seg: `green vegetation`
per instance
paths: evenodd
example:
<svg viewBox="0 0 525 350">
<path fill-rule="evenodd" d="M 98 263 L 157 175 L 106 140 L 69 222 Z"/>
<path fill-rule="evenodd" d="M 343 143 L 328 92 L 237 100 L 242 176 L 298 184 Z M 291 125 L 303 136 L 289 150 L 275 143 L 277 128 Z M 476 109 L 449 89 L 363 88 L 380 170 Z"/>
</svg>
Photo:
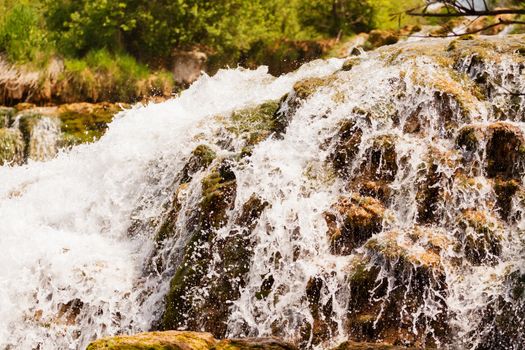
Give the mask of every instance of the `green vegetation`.
<svg viewBox="0 0 525 350">
<path fill-rule="evenodd" d="M 376 28 L 393 28 L 399 26 L 398 19 L 390 15 L 421 0 L 402 1 L 376 0 L 310 0 L 306 1 L 292 0 L 228 0 L 218 1 L 196 0 L 161 0 L 157 1 L 133 0 L 110 1 L 104 0 L 0 0 L 0 50 L 6 53 L 10 60 L 20 62 L 42 59 L 42 54 L 56 54 L 75 59 L 85 59 L 92 51 L 107 50 L 116 56 L 124 53 L 152 66 L 163 66 L 168 61 L 174 48 L 187 48 L 197 46 L 205 48 L 212 54 L 238 59 L 242 52 L 246 52 L 256 44 L 273 42 L 281 39 L 300 40 L 348 35 Z"/>
<path fill-rule="evenodd" d="M 375 29 L 390 30 L 409 24 L 416 24 L 420 19 L 400 15 L 404 9 L 421 4 L 422 0 L 224 0 L 217 1 L 199 0 L 114 0 L 0 0 L 0 56 L 17 66 L 24 66 L 25 70 L 49 71 L 49 77 L 40 77 L 41 90 L 51 85 L 45 101 L 74 102 L 80 100 L 95 102 L 104 101 L 133 101 L 152 94 L 168 96 L 173 92 L 175 84 L 169 71 L 173 64 L 175 50 L 200 50 L 208 55 L 207 69 L 212 72 L 219 67 L 241 65 L 252 67 L 262 64 L 270 65 L 274 74 L 295 69 L 299 62 L 318 57 L 327 51 L 327 39 L 350 37 L 358 33 Z M 52 75 L 52 67 L 57 57 L 65 64 L 58 77 Z M 35 95 L 28 92 L 23 95 Z"/>
</svg>

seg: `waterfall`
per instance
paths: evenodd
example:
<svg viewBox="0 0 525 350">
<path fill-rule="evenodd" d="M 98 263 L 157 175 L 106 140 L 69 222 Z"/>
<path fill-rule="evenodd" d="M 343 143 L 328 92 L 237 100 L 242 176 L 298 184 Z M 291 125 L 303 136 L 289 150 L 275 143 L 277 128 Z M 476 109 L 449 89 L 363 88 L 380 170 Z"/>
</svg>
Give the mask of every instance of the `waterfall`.
<svg viewBox="0 0 525 350">
<path fill-rule="evenodd" d="M 203 76 L 187 90 L 167 102 L 134 107 L 117 115 L 100 141 L 59 152 L 51 161 L 0 167 L 0 349 L 83 349 L 95 337 L 170 328 L 212 331 L 216 337 L 280 336 L 305 349 L 329 349 L 345 340 L 380 341 L 420 347 L 483 350 L 500 346 L 516 350 L 525 348 L 525 338 L 514 331 L 523 325 L 524 225 L 525 101 L 519 93 L 525 86 L 520 37 L 467 40 L 436 39 L 402 43 L 345 60 L 314 61 L 289 74 L 274 78 L 264 68 L 221 70 L 214 77 Z"/>
</svg>

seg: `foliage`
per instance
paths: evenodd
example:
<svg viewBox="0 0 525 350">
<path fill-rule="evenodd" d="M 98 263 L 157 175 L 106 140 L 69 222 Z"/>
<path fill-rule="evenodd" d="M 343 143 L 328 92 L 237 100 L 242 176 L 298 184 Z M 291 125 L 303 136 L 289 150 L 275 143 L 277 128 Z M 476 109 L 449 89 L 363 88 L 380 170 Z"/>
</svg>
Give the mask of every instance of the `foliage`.
<svg viewBox="0 0 525 350">
<path fill-rule="evenodd" d="M 0 51 L 4 51 L 10 60 L 14 61 L 23 62 L 31 61 L 37 58 L 37 54 L 45 49 L 48 45 L 46 33 L 42 26 L 38 10 L 35 6 L 24 2 L 18 2 L 9 7 L 5 3 L 3 5 L 6 9 L 0 18 Z"/>
</svg>

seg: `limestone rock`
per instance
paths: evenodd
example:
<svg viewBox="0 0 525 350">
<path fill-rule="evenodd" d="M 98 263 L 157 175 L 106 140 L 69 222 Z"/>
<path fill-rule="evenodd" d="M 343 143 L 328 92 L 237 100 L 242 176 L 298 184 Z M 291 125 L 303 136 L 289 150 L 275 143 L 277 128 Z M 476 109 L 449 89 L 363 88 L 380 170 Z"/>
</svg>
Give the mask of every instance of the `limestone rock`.
<svg viewBox="0 0 525 350">
<path fill-rule="evenodd" d="M 389 344 L 405 344 L 418 347 L 431 346 L 447 333 L 448 326 L 446 322 L 447 307 L 444 298 L 446 291 L 445 275 L 442 268 L 439 251 L 449 243 L 443 234 L 422 228 L 415 228 L 407 232 L 393 231 L 379 234 L 370 239 L 364 246 L 366 255 L 357 258 L 353 274 L 349 276 L 351 298 L 349 306 L 348 328 L 356 341 L 375 341 L 379 338 Z M 416 311 L 431 304 L 435 312 L 433 317 L 424 316 Z M 428 329 L 432 329 L 434 334 L 429 336 Z"/>
<path fill-rule="evenodd" d="M 217 343 L 211 350 L 298 350 L 295 346 L 289 343 L 283 341 L 276 338 L 241 338 L 237 339 L 229 339 L 223 340 Z"/>
<path fill-rule="evenodd" d="M 360 246 L 375 233 L 381 232 L 383 217 L 385 209 L 381 203 L 377 199 L 370 197 L 363 197 L 356 195 L 349 197 L 341 197 L 337 203 L 332 206 L 331 210 L 325 213 L 325 217 L 328 227 L 328 234 L 331 245 L 332 252 L 335 254 L 347 255 L 351 253 L 353 249 Z"/>
<path fill-rule="evenodd" d="M 23 138 L 22 133 L 16 129 L 0 128 L 0 165 L 11 164 L 22 164 L 24 160 L 24 150 L 25 146 Z"/>
<path fill-rule="evenodd" d="M 100 339 L 95 341 L 88 345 L 87 350 L 178 350 L 210 350 L 217 342 L 210 333 L 203 333 L 183 331 L 168 331 L 164 332 L 150 332 L 127 336 L 119 336 Z"/>
</svg>

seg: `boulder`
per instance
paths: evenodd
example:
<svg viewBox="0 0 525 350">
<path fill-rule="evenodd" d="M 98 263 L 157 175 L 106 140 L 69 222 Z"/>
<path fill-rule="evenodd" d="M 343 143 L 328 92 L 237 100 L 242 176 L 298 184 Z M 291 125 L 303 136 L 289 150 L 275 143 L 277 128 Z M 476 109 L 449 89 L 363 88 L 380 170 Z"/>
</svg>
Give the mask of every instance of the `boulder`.
<svg viewBox="0 0 525 350">
<path fill-rule="evenodd" d="M 445 274 L 441 264 L 439 252 L 448 245 L 448 239 L 443 233 L 417 227 L 408 231 L 392 231 L 379 234 L 371 238 L 364 246 L 364 255 L 357 255 L 352 269 L 353 273 L 349 277 L 350 299 L 347 326 L 355 341 L 374 341 L 381 339 L 388 344 L 402 344 L 418 347 L 435 346 L 436 342 L 448 333 L 447 316 L 447 307 L 445 302 L 446 290 Z"/>
<path fill-rule="evenodd" d="M 24 153 L 25 145 L 22 133 L 19 130 L 11 128 L 0 128 L 0 165 L 11 164 L 22 164 L 24 161 Z"/>
<path fill-rule="evenodd" d="M 210 350 L 217 342 L 210 333 L 203 333 L 184 331 L 168 331 L 164 332 L 149 332 L 126 336 L 118 336 L 100 339 L 89 344 L 86 350 Z"/>
<path fill-rule="evenodd" d="M 331 245 L 332 253 L 340 255 L 347 255 L 351 253 L 353 249 L 358 248 L 374 234 L 380 232 L 382 227 L 383 216 L 385 212 L 385 208 L 379 200 L 371 197 L 364 197 L 357 195 L 353 195 L 350 197 L 341 197 L 324 215 L 328 228 L 328 235 Z"/>
<path fill-rule="evenodd" d="M 196 50 L 187 51 L 181 50 L 175 50 L 173 53 L 173 77 L 175 82 L 179 84 L 188 85 L 192 83 L 200 77 L 202 73 L 206 68 L 207 55 L 203 52 Z"/>
<path fill-rule="evenodd" d="M 343 177 L 348 177 L 350 174 L 350 167 L 359 151 L 359 145 L 360 147 L 363 132 L 362 131 L 353 120 L 346 120 L 342 122 L 336 137 L 334 151 L 329 157 L 329 159 L 333 165 L 334 168 L 339 175 Z"/>
<path fill-rule="evenodd" d="M 212 348 L 209 350 L 297 350 L 298 348 L 291 344 L 273 337 L 271 338 L 250 338 L 228 339 L 223 340 L 219 342 Z"/>
<path fill-rule="evenodd" d="M 483 263 L 496 263 L 501 253 L 502 247 L 501 243 L 503 236 L 502 226 L 498 220 L 485 211 L 470 209 L 462 212 L 458 219 L 458 226 L 459 230 L 457 234 L 460 243 L 456 249 L 464 252 L 466 259 L 474 265 L 479 265 Z"/>
<path fill-rule="evenodd" d="M 411 348 L 400 346 L 398 346 L 382 343 L 356 342 L 352 341 L 346 341 L 331 350 L 416 350 L 416 348 Z"/>
<path fill-rule="evenodd" d="M 216 157 L 216 153 L 208 146 L 204 145 L 198 145 L 192 152 L 190 157 L 184 167 L 180 176 L 180 183 L 187 183 L 191 181 L 192 177 L 196 172 L 201 171 L 207 168 L 213 161 Z"/>
<path fill-rule="evenodd" d="M 25 157 L 32 160 L 43 161 L 51 159 L 58 153 L 61 138 L 60 121 L 56 116 L 54 116 L 52 111 L 46 111 L 35 109 L 22 112 L 16 115 L 14 126 L 18 127 L 23 136 L 25 144 Z"/>
<path fill-rule="evenodd" d="M 11 125 L 12 119 L 15 113 L 15 109 L 13 108 L 0 106 L 0 128 L 7 128 Z"/>
</svg>

